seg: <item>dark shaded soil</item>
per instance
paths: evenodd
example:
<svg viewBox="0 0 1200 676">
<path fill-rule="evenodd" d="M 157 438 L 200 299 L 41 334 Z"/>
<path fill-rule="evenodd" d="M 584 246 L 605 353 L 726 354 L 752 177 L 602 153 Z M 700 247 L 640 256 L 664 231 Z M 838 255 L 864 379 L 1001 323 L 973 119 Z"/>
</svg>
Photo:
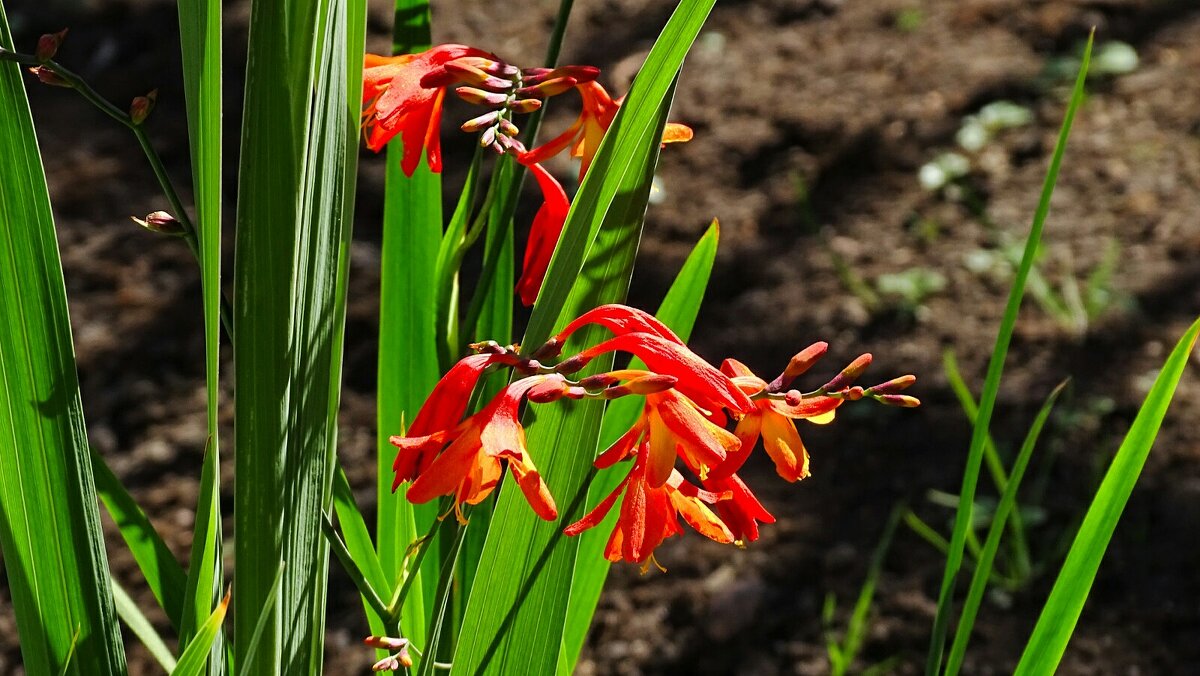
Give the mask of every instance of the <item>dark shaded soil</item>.
<svg viewBox="0 0 1200 676">
<path fill-rule="evenodd" d="M 1027 299 L 1009 360 L 994 432 L 1003 453 L 1014 449 L 1049 389 L 1066 377 L 1074 379 L 1031 468 L 1023 503 L 1046 516 L 1029 534 L 1038 574 L 1022 589 L 984 603 L 964 671 L 973 674 L 1010 673 L 1038 614 L 1072 532 L 1162 359 L 1200 309 L 1200 9 L 1186 1 L 1122 0 L 768 0 L 719 4 L 685 67 L 673 115 L 696 129 L 696 140 L 663 153 L 661 203 L 651 207 L 632 301 L 653 308 L 686 252 L 714 216 L 722 223 L 721 257 L 693 343 L 710 360 L 736 355 L 762 374 L 774 374 L 798 348 L 820 339 L 833 345 L 822 375 L 864 350 L 876 354 L 876 374 L 917 373 L 920 410 L 851 408 L 831 427 L 803 427 L 815 475 L 799 485 L 784 484 L 765 463 L 750 466 L 747 478 L 779 521 L 745 551 L 717 546 L 693 535 L 668 542 L 659 552 L 665 575 L 617 565 L 599 611 L 580 674 L 818 674 L 828 671 L 821 611 L 828 593 L 839 599 L 834 625 L 843 628 L 889 511 L 901 500 L 945 534 L 950 512 L 927 499 L 928 490 L 956 493 L 970 431 L 941 371 L 942 350 L 953 349 L 976 391 L 982 380 L 1011 275 L 1001 251 L 1026 233 L 1065 106 L 1069 79 L 1047 75 L 1047 65 L 1073 53 L 1092 25 L 1100 42 L 1120 39 L 1135 47 L 1141 63 L 1131 74 L 1094 79 L 1074 131 L 1054 200 L 1039 269 L 1052 289 L 1085 282 L 1112 249 L 1117 255 L 1101 312 L 1081 326 Z M 198 280 L 185 246 L 141 232 L 124 218 L 164 207 L 152 178 L 131 139 L 68 92 L 33 86 L 31 92 L 59 228 L 91 441 L 125 480 L 181 560 L 186 560 L 205 430 Z M 1060 671 L 1067 674 L 1189 673 L 1200 669 L 1200 439 L 1200 379 L 1186 376 L 1111 547 Z M 172 2 L 110 0 L 69 21 L 27 2 L 7 3 L 19 40 L 30 47 L 40 32 L 73 26 L 63 57 L 116 102 L 160 87 L 152 134 L 180 183 L 188 166 Z M 376 303 L 382 159 L 365 156 L 352 282 L 340 453 L 355 485 L 372 485 Z M 924 541 L 902 526 L 887 557 L 859 668 L 890 660 L 894 673 L 920 673 L 941 575 L 941 557 Z M 577 4 L 564 59 L 603 67 L 605 85 L 624 91 L 670 10 L 664 2 L 611 0 Z M 540 61 L 553 2 L 532 13 L 500 12 L 484 2 L 436 14 L 439 40 L 478 44 L 521 64 Z M 1032 124 L 1006 131 L 969 158 L 972 171 L 951 194 L 926 191 L 917 180 L 921 166 L 951 149 L 963 118 L 1002 98 L 1030 110 Z M 355 646 L 366 628 L 350 586 L 335 570 L 328 625 L 330 659 L 348 673 L 365 673 L 370 657 Z M 146 609 L 155 605 L 114 533 L 109 541 L 113 571 Z M 906 299 L 879 289 L 896 274 L 941 276 L 941 289 Z M 0 672 L 21 673 L 12 612 L 0 612 Z M 384 50 L 391 12 L 380 2 L 371 12 L 371 46 Z M 228 9 L 230 50 L 244 41 L 245 6 Z M 130 641 L 134 673 L 155 673 L 143 649 Z M 230 53 L 226 72 L 239 76 L 242 57 Z M 227 119 L 232 158 L 238 119 Z M 559 129 L 569 118 L 560 110 L 547 124 Z"/>
</svg>

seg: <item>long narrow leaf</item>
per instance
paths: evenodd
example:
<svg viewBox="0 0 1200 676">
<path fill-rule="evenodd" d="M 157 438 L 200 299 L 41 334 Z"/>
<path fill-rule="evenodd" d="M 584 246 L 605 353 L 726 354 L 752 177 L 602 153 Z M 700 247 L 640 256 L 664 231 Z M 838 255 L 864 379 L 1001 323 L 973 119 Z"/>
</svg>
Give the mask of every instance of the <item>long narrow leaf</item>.
<svg viewBox="0 0 1200 676">
<path fill-rule="evenodd" d="M 125 671 L 125 657 L 113 601 L 81 404 L 63 278 L 43 168 L 21 74 L 16 62 L 0 62 L 0 202 L 0 548 L 16 617 L 25 671 L 34 674 L 119 674 Z M 6 14 L 0 4 L 0 47 L 13 50 Z"/>
<path fill-rule="evenodd" d="M 573 673 L 610 567 L 602 554 L 618 514 L 614 510 L 597 526 L 584 532 L 579 537 L 578 553 L 571 588 L 560 659 L 559 676 L 567 676 Z M 682 339 L 687 340 L 695 323 L 716 256 L 719 239 L 719 227 L 715 220 L 687 258 L 663 300 L 656 315 Z M 602 447 L 611 443 L 632 426 L 640 412 L 644 402 L 643 397 L 625 397 L 611 403 L 605 413 L 600 436 Z M 615 488 L 622 478 L 619 471 L 599 474 L 588 491 L 588 509 L 592 508 Z M 639 368 L 635 362 L 630 368 Z"/>
<path fill-rule="evenodd" d="M 106 509 L 113 520 L 152 592 L 175 629 L 179 630 L 187 579 L 183 569 L 144 513 L 104 461 L 98 454 L 92 453 L 91 457 L 97 492 Z"/>
<path fill-rule="evenodd" d="M 508 565 L 492 567 L 476 576 L 454 662 L 457 673 L 508 673 L 519 667 L 529 673 L 553 673 L 557 668 L 578 544 L 563 537 L 560 529 L 582 514 L 603 414 L 603 402 L 581 401 L 539 409 L 537 425 L 530 430 L 529 447 L 536 450 L 542 473 L 560 500 L 560 521 L 553 523 L 540 522 L 531 512 L 518 491 L 501 490 L 482 556 L 483 561 L 504 561 Z M 684 1 L 676 10 L 654 47 L 605 138 L 573 204 L 522 344 L 535 348 L 546 340 L 555 325 L 598 304 L 624 300 L 637 247 L 661 138 L 677 74 L 687 51 L 712 7 L 711 0 Z M 584 329 L 573 343 L 575 347 L 601 338 L 598 330 Z M 612 358 L 596 359 L 583 374 L 611 367 Z"/>
<path fill-rule="evenodd" d="M 277 605 L 271 608 L 260 648 L 248 664 L 246 644 L 235 642 L 238 667 L 253 674 L 310 673 L 320 670 L 323 643 L 328 547 L 319 524 L 330 500 L 345 307 L 345 283 L 357 153 L 365 6 L 363 0 L 258 0 L 252 4 L 241 158 L 234 285 L 236 418 L 235 549 L 237 563 L 235 627 L 255 626 L 281 563 L 286 562 Z"/>
<path fill-rule="evenodd" d="M 199 629 L 193 641 L 181 655 L 175 668 L 171 672 L 171 676 L 198 676 L 203 670 L 214 647 L 215 641 L 220 632 L 230 600 L 230 596 L 228 592 Z"/>
<path fill-rule="evenodd" d="M 1200 319 L 1197 319 L 1181 338 L 1164 364 L 1103 480 L 1087 512 L 1016 670 L 1017 675 L 1052 673 L 1056 670 L 1075 627 L 1120 517 L 1139 477 L 1200 332 Z"/>
<path fill-rule="evenodd" d="M 388 144 L 380 285 L 380 311 L 377 392 L 377 548 L 382 569 L 392 583 L 399 584 L 406 550 L 436 519 L 436 504 L 413 505 L 392 492 L 394 448 L 387 442 L 390 435 L 402 433 L 438 380 L 433 304 L 429 300 L 435 277 L 435 262 L 442 233 L 441 178 L 421 162 L 411 178 L 405 177 L 400 167 L 403 148 L 401 139 Z M 416 574 L 400 616 L 404 634 L 420 646 L 425 644 L 426 628 L 436 580 L 438 556 L 429 556 L 429 564 Z M 395 0 L 395 25 L 393 33 L 394 54 L 420 52 L 431 45 L 429 3 L 425 0 Z"/>
<path fill-rule="evenodd" d="M 1015 511 L 1017 492 L 1043 427 L 1058 397 L 1065 386 L 1065 382 L 1053 390 L 1037 414 L 1014 463 L 1003 493 L 995 511 L 992 522 L 974 573 L 948 658 L 945 672 L 947 676 L 955 676 L 961 667 L 974 622 L 987 585 L 1006 522 Z"/>
<path fill-rule="evenodd" d="M 954 526 L 942 582 L 926 666 L 926 676 L 933 676 L 940 670 L 957 574 L 961 566 L 984 447 L 988 437 L 991 419 L 1009 346 L 1026 286 L 1049 211 L 1051 198 L 1075 115 L 1084 98 L 1084 91 L 1093 38 L 1089 37 L 1082 63 L 1045 179 L 1040 200 L 1034 216 L 1021 261 L 1011 286 L 1006 307 L 989 364 L 970 445 Z"/>
<path fill-rule="evenodd" d="M 218 424 L 221 273 L 222 153 L 222 3 L 218 0 L 180 0 L 177 4 L 191 156 L 203 298 L 208 441 L 201 480 L 201 493 L 198 500 L 186 592 L 181 617 L 172 614 L 173 622 L 180 621 L 180 645 L 182 651 L 219 601 L 223 584 L 221 519 L 219 495 L 219 431 Z M 223 642 L 219 635 L 214 644 L 209 675 L 223 674 Z"/>
<path fill-rule="evenodd" d="M 176 659 L 161 637 L 133 600 L 114 578 L 111 580 L 114 599 L 114 605 L 118 615 L 128 628 L 141 642 L 164 670 L 170 672 L 176 667 Z"/>
</svg>

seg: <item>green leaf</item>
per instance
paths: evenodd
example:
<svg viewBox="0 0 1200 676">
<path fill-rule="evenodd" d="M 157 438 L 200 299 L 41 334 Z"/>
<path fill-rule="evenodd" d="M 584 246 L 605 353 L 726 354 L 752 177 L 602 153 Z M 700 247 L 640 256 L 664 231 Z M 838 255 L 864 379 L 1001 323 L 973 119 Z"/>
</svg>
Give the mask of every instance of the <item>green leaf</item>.
<svg viewBox="0 0 1200 676">
<path fill-rule="evenodd" d="M 367 575 L 354 559 L 350 551 L 339 535 L 329 517 L 325 516 L 322 521 L 322 528 L 334 554 L 353 583 L 363 597 L 367 605 L 372 610 L 381 625 L 390 616 L 386 605 L 375 588 L 367 578 Z"/>
<path fill-rule="evenodd" d="M 1041 432 L 1055 402 L 1065 386 L 1065 381 L 1054 389 L 1043 404 L 1029 430 L 1016 459 L 998 504 L 985 542 L 974 572 L 947 662 L 945 673 L 949 676 L 954 676 L 960 669 L 978 610 L 991 573 L 993 563 L 1000 544 L 1006 521 L 1016 514 L 1015 508 L 1018 489 Z"/>
<path fill-rule="evenodd" d="M 174 555 L 144 513 L 99 454 L 92 453 L 91 457 L 96 486 L 100 499 L 113 520 L 153 594 L 174 628 L 179 630 L 187 577 Z"/>
<path fill-rule="evenodd" d="M 383 573 L 398 586 L 408 546 L 427 531 L 436 518 L 436 504 L 413 505 L 392 492 L 394 448 L 387 440 L 393 434 L 401 435 L 439 379 L 434 323 L 434 307 L 429 289 L 434 288 L 436 258 L 442 233 L 441 177 L 421 162 L 410 179 L 400 169 L 403 146 L 399 138 L 388 144 L 386 175 L 380 287 L 380 313 L 377 392 L 377 548 Z M 413 581 L 400 616 L 405 635 L 419 645 L 425 645 L 428 610 L 432 605 L 439 556 L 431 556 Z M 424 51 L 431 45 L 428 0 L 396 0 L 393 54 Z"/>
<path fill-rule="evenodd" d="M 347 550 L 371 587 L 386 598 L 391 596 L 392 585 L 381 567 L 378 556 L 372 544 L 367 526 L 355 499 L 347 478 L 341 467 L 337 467 L 335 471 L 333 494 L 333 505 L 339 521 Z"/>
<path fill-rule="evenodd" d="M 222 113 L 222 3 L 218 0 L 178 0 L 178 9 L 185 98 L 187 106 L 197 233 L 203 300 L 208 441 L 202 473 L 186 590 L 181 616 L 170 614 L 180 631 L 180 650 L 184 649 L 220 599 L 223 582 L 221 519 L 219 495 L 219 435 L 218 418 L 221 315 Z M 209 675 L 223 674 L 223 642 L 219 635 L 214 643 Z"/>
<path fill-rule="evenodd" d="M 0 61 L 0 214 L 0 547 L 15 613 L 25 671 L 32 674 L 54 674 L 65 668 L 70 674 L 117 674 L 125 672 L 125 656 L 113 602 L 82 411 L 63 278 L 43 169 L 19 65 Z M 6 16 L 0 5 L 0 48 L 13 49 Z"/>
<path fill-rule="evenodd" d="M 1057 668 L 1078 620 L 1118 521 L 1139 477 L 1200 332 L 1200 319 L 1197 319 L 1181 338 L 1164 364 L 1104 478 L 1087 512 L 1016 670 L 1017 675 L 1053 673 Z"/>
<path fill-rule="evenodd" d="M 1021 261 L 1013 281 L 986 375 L 963 478 L 950 546 L 944 571 L 926 666 L 926 676 L 934 676 L 940 670 L 953 597 L 956 577 L 961 566 L 982 459 L 1007 353 L 1028 279 L 1034 262 L 1050 206 L 1050 202 L 1075 114 L 1084 99 L 1084 88 L 1092 43 L 1089 36 L 1081 67 L 1064 119 L 1043 186 L 1041 197 L 1034 216 Z"/>
<path fill-rule="evenodd" d="M 246 644 L 235 642 L 238 667 L 252 674 L 309 673 L 320 670 L 323 643 L 328 546 L 320 525 L 331 496 L 345 313 L 345 286 L 358 147 L 365 12 L 364 0 L 258 0 L 252 4 L 242 133 L 235 269 L 235 386 L 236 482 L 234 486 L 236 578 L 235 627 L 256 625 L 281 562 L 286 562 L 277 605 L 271 608 L 262 638 L 263 646 L 248 663 Z"/>
<path fill-rule="evenodd" d="M 197 631 L 220 601 L 223 582 L 222 539 L 218 454 L 210 441 L 202 465 L 189 565 L 180 626 L 180 651 L 186 650 Z M 222 636 L 219 632 L 213 643 L 209 674 L 224 674 L 224 649 Z"/>
<path fill-rule="evenodd" d="M 573 673 L 610 567 L 602 554 L 619 512 L 612 511 L 601 524 L 580 534 L 562 645 L 559 674 L 565 676 Z M 715 220 L 690 253 L 661 304 L 656 316 L 685 341 L 689 338 L 701 305 L 717 252 L 719 237 L 719 226 Z M 601 447 L 609 445 L 633 425 L 641 411 L 644 397 L 626 397 L 611 402 L 605 413 L 600 436 Z M 587 509 L 593 508 L 619 484 L 622 478 L 620 472 L 607 472 L 597 476 L 589 489 Z M 630 368 L 640 368 L 636 359 Z"/>
<path fill-rule="evenodd" d="M 176 668 L 176 659 L 161 637 L 133 600 L 115 579 L 111 579 L 115 607 L 118 615 L 130 630 L 142 643 L 158 663 L 168 673 Z"/>
<path fill-rule="evenodd" d="M 481 560 L 506 562 L 483 570 L 476 575 L 454 661 L 457 673 L 553 673 L 557 667 L 578 543 L 562 536 L 562 527 L 581 516 L 591 478 L 603 410 L 603 401 L 560 402 L 537 410 L 537 424 L 529 430 L 528 445 L 559 502 L 561 519 L 553 523 L 542 522 L 532 513 L 519 491 L 501 489 Z M 684 1 L 676 10 L 653 49 L 607 134 L 571 207 L 564 229 L 522 344 L 533 348 L 543 343 L 557 325 L 597 305 L 625 298 L 676 77 L 685 55 L 713 4 L 711 0 Z M 592 326 L 579 332 L 574 347 L 599 340 L 603 330 Z M 602 371 L 613 363 L 611 356 L 596 359 L 583 373 Z"/>
<path fill-rule="evenodd" d="M 283 576 L 286 569 L 286 564 L 281 562 L 277 568 L 274 579 L 254 626 L 253 632 L 243 645 L 246 654 L 241 664 L 252 664 L 261 645 L 267 625 L 278 611 L 278 594 L 283 581 Z M 249 672 L 244 667 L 236 672 L 243 676 L 249 676 Z"/>
<path fill-rule="evenodd" d="M 178 663 L 171 672 L 171 676 L 197 676 L 203 671 L 225 618 L 230 599 L 228 592 L 200 628 L 194 639 L 180 656 Z"/>
</svg>

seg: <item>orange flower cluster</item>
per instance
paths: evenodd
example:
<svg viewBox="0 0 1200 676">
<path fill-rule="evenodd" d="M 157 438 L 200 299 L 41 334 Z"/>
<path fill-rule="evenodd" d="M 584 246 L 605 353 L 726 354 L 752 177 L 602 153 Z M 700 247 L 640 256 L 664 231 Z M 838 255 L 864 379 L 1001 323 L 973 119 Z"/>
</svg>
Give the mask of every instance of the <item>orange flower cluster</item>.
<svg viewBox="0 0 1200 676">
<path fill-rule="evenodd" d="M 727 543 L 757 540 L 758 524 L 775 522 L 737 473 L 760 438 L 781 477 L 792 482 L 808 477 L 809 456 L 793 421 L 828 423 L 843 402 L 869 398 L 888 405 L 912 407 L 920 401 L 898 393 L 916 381 L 907 375 L 866 389 L 853 384 L 870 363 L 870 354 L 859 357 L 823 386 L 807 394 L 791 388 L 793 380 L 807 371 L 828 349 L 820 342 L 797 354 L 778 378 L 768 384 L 739 362 L 728 358 L 719 370 L 691 351 L 669 328 L 645 312 L 622 305 L 605 305 L 583 314 L 529 357 L 516 348 L 487 343 L 473 345 L 477 353 L 460 360 L 437 385 L 406 435 L 390 438 L 397 449 L 394 488 L 408 481 L 407 499 L 418 503 L 453 494 L 456 514 L 465 522 L 462 504 L 478 504 L 499 485 L 505 460 L 512 477 L 536 514 L 547 521 L 559 518 L 554 499 L 531 459 L 519 417 L 521 401 L 543 404 L 562 399 L 645 397 L 641 417 L 623 436 L 594 460 L 600 470 L 628 461 L 631 469 L 615 491 L 582 519 L 565 527 L 564 534 L 575 535 L 600 523 L 621 497 L 620 515 L 605 552 L 606 559 L 650 565 L 655 548 L 668 537 L 682 532 L 680 519 L 713 541 Z M 469 398 L 484 371 L 493 366 L 509 367 L 523 376 L 506 387 L 478 412 L 462 420 Z M 567 339 L 583 326 L 600 325 L 615 335 L 551 366 L 542 362 L 558 356 Z M 574 380 L 569 379 L 599 355 L 624 352 L 638 358 L 646 368 L 614 370 Z"/>
<path fill-rule="evenodd" d="M 479 134 L 480 144 L 502 154 L 511 154 L 532 171 L 544 198 L 533 222 L 516 291 L 525 306 L 534 304 L 571 205 L 564 188 L 540 163 L 570 147 L 570 155 L 581 160 L 579 178 L 582 182 L 605 133 L 614 121 L 621 99 L 614 100 L 596 80 L 600 70 L 591 66 L 522 69 L 506 63 L 491 53 L 465 45 L 443 44 L 421 53 L 388 57 L 369 54 L 365 57 L 363 100 L 363 126 L 367 147 L 377 152 L 398 135 L 403 143 L 402 170 L 411 177 L 424 153 L 431 171 L 442 171 L 439 128 L 446 89 L 454 85 L 456 95 L 468 102 L 490 110 L 460 125 L 464 132 Z M 562 134 L 531 151 L 517 138 L 520 130 L 512 121 L 514 114 L 528 114 L 540 108 L 542 99 L 574 90 L 579 93 L 583 108 L 577 120 Z M 681 124 L 668 123 L 661 142 L 665 143 L 689 141 L 693 130 Z"/>
</svg>

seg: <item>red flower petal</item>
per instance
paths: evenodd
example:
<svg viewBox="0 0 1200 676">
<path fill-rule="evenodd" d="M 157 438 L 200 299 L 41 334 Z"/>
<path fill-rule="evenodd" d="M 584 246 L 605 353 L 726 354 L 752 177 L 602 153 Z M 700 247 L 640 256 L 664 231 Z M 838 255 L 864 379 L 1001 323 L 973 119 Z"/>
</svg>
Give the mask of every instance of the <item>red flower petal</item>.
<svg viewBox="0 0 1200 676">
<path fill-rule="evenodd" d="M 563 228 L 570 206 L 569 201 L 561 185 L 540 165 L 534 164 L 529 166 L 535 177 L 543 194 L 544 202 L 534 218 L 525 252 L 522 275 L 516 287 L 516 292 L 525 306 L 531 306 L 539 293 L 546 273 Z"/>
</svg>

